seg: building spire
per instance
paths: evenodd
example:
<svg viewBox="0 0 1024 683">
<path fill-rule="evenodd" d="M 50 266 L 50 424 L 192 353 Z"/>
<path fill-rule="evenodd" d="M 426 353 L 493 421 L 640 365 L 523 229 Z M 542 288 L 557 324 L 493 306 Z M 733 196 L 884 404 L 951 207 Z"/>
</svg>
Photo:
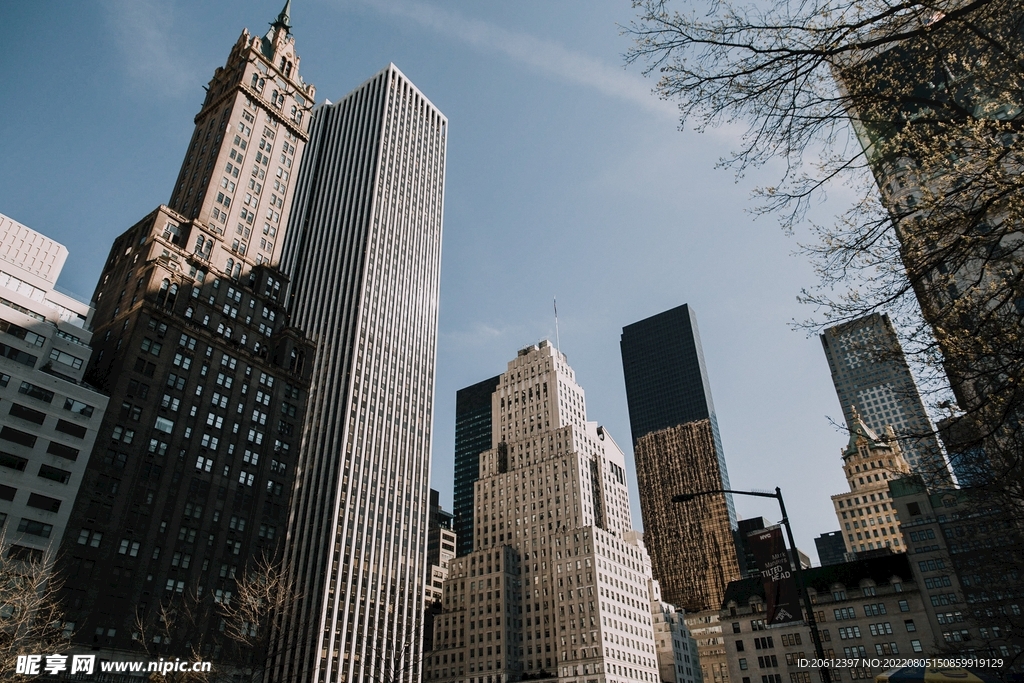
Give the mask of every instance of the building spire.
<svg viewBox="0 0 1024 683">
<path fill-rule="evenodd" d="M 271 27 L 276 28 L 283 28 L 286 32 L 290 32 L 291 27 L 290 20 L 290 10 L 291 0 L 286 0 L 284 7 L 277 17 L 274 22 L 271 23 Z"/>
</svg>

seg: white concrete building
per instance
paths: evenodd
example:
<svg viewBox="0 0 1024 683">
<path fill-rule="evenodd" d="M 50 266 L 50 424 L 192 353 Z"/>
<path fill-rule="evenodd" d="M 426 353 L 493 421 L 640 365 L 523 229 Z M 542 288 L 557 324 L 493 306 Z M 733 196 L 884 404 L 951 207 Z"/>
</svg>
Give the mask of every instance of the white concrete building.
<svg viewBox="0 0 1024 683">
<path fill-rule="evenodd" d="M 336 103 L 320 105 L 314 112 L 310 144 L 305 149 L 281 263 L 291 278 L 289 307 L 292 323 L 317 343 L 284 562 L 297 591 L 305 597 L 284 613 L 272 679 L 293 681 L 420 681 L 421 671 L 431 435 L 434 398 L 447 119 L 392 63 Z"/>
<path fill-rule="evenodd" d="M 651 579 L 651 599 L 656 648 L 661 679 L 664 683 L 703 683 L 696 641 L 686 626 L 684 611 L 662 600 L 660 586 L 657 580 Z"/>
<path fill-rule="evenodd" d="M 489 683 L 524 680 L 600 683 L 660 680 L 652 612 L 652 581 L 650 559 L 639 534 L 631 529 L 624 455 L 605 429 L 587 420 L 584 393 L 563 355 L 545 341 L 521 350 L 501 377 L 492 398 L 492 448 L 480 455 L 480 477 L 474 484 L 474 553 L 452 560 L 434 633 L 435 650 L 425 654 L 424 679 L 471 683 Z"/>
<path fill-rule="evenodd" d="M 63 246 L 0 213 L 0 483 L 0 530 L 3 554 L 51 561 L 62 537 L 109 398 L 81 383 L 91 353 L 89 324 L 93 312 L 90 306 L 53 289 L 69 252 Z"/>
</svg>

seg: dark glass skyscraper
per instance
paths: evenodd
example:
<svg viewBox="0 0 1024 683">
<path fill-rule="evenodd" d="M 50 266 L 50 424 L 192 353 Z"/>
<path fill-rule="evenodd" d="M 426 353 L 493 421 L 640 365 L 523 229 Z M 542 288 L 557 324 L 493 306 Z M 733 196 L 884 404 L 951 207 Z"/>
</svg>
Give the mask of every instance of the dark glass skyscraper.
<svg viewBox="0 0 1024 683">
<path fill-rule="evenodd" d="M 459 390 L 456 395 L 455 473 L 454 498 L 455 529 L 457 536 L 457 555 L 461 556 L 469 554 L 473 548 L 473 506 L 474 484 L 479 475 L 478 455 L 492 447 L 492 410 L 491 397 L 500 379 L 499 375 Z"/>
<path fill-rule="evenodd" d="M 652 556 L 654 577 L 659 580 L 666 600 L 693 612 L 719 608 L 728 582 L 740 577 L 733 535 L 737 525 L 733 503 L 729 495 L 708 496 L 695 503 L 671 504 L 671 496 L 680 493 L 730 487 L 695 315 L 686 304 L 625 327 L 620 339 L 641 506 L 645 523 L 645 542 Z"/>
</svg>

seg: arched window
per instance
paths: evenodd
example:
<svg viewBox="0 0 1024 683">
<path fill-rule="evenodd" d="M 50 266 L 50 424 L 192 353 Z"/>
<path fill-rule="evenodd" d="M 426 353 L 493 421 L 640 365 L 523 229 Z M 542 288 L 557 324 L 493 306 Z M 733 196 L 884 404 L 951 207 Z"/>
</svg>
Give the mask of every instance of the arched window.
<svg viewBox="0 0 1024 683">
<path fill-rule="evenodd" d="M 235 266 L 232 275 L 233 278 L 237 280 L 240 275 L 241 271 L 242 263 L 238 262 Z"/>
<path fill-rule="evenodd" d="M 158 293 L 157 300 L 159 304 L 163 304 L 167 300 L 168 289 L 170 285 L 170 281 L 166 278 L 162 280 L 160 288 Z"/>
<path fill-rule="evenodd" d="M 171 284 L 168 290 L 166 301 L 166 305 L 168 308 L 172 307 L 175 301 L 178 290 L 178 284 Z"/>
<path fill-rule="evenodd" d="M 225 273 L 230 276 L 232 272 L 234 266 L 234 262 L 233 258 L 229 258 L 226 263 L 225 269 Z"/>
<path fill-rule="evenodd" d="M 217 333 L 219 334 L 223 334 L 224 332 L 225 327 L 223 323 L 218 324 Z"/>
<path fill-rule="evenodd" d="M 193 318 L 194 311 L 193 307 L 189 306 L 186 310 L 185 313 L 185 317 L 189 319 Z"/>
</svg>

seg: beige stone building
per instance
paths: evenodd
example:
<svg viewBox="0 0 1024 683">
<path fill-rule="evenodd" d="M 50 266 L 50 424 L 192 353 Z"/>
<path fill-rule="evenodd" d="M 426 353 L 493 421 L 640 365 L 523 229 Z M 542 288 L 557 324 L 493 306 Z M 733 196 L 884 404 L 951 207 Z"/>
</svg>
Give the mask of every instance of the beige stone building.
<svg viewBox="0 0 1024 683">
<path fill-rule="evenodd" d="M 885 659 L 914 657 L 934 652 L 934 638 L 922 593 L 905 554 L 898 554 L 815 568 L 804 572 L 826 658 L 856 660 L 850 666 L 832 670 L 832 681 L 871 680 L 887 668 L 882 663 Z M 820 680 L 817 672 L 808 665 L 816 655 L 810 633 L 804 622 L 772 626 L 766 623 L 763 585 L 760 579 L 752 578 L 730 583 L 721 614 L 724 642 L 730 677 L 733 683 L 809 683 Z M 873 666 L 860 660 L 874 660 L 880 666 Z"/>
<path fill-rule="evenodd" d="M 545 342 L 523 349 L 501 377 L 492 398 L 492 448 L 479 456 L 480 477 L 474 484 L 474 552 L 451 561 L 440 614 L 434 620 L 434 651 L 425 654 L 424 680 L 473 683 L 526 680 L 608 683 L 661 680 L 652 609 L 663 615 L 659 594 L 654 600 L 650 558 L 638 532 L 631 530 L 624 455 L 603 427 L 587 420 L 585 398 L 564 355 Z M 682 623 L 675 623 L 676 634 L 686 631 Z"/>
<path fill-rule="evenodd" d="M 831 496 L 848 553 L 863 552 L 888 548 L 894 552 L 905 552 L 905 547 L 900 532 L 899 518 L 889 491 L 889 482 L 910 473 L 911 467 L 904 457 L 892 428 L 887 426 L 881 436 L 871 430 L 854 409 L 849 442 L 842 452 L 843 468 L 850 488 L 849 492 Z"/>
</svg>

